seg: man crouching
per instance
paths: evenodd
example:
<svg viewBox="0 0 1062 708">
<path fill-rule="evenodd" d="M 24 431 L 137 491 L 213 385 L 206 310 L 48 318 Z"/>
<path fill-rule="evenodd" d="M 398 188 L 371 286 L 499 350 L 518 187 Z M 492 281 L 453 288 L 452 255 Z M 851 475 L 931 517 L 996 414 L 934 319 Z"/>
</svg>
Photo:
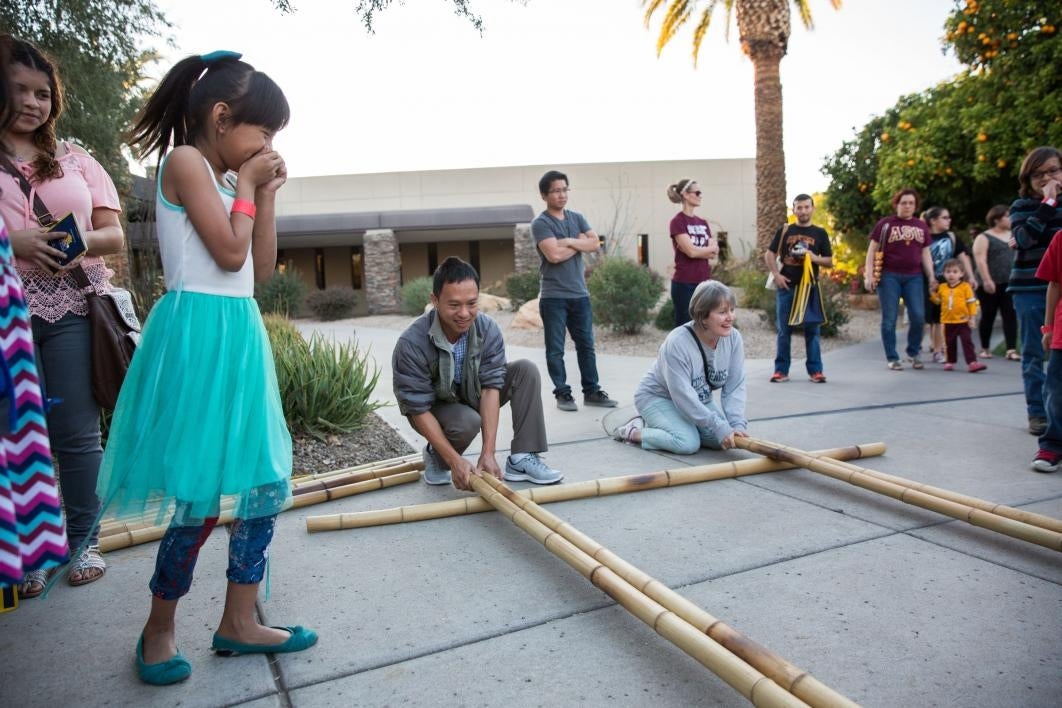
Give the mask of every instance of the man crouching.
<svg viewBox="0 0 1062 708">
<path fill-rule="evenodd" d="M 478 312 L 479 275 L 470 264 L 450 256 L 434 271 L 431 300 L 434 309 L 417 318 L 400 336 L 392 357 L 393 387 L 400 409 L 416 431 L 428 440 L 423 452 L 425 483 L 437 486 L 452 483 L 456 489 L 471 491 L 471 475 L 480 468 L 500 479 L 548 484 L 560 481 L 564 475 L 548 467 L 538 454 L 548 449 L 541 398 L 540 375 L 535 365 L 526 359 L 507 363 L 501 330 L 491 318 Z M 495 458 L 500 407 L 511 401 L 514 435 L 503 475 Z M 483 447 L 476 465 L 463 458 L 462 454 L 481 430 Z"/>
</svg>

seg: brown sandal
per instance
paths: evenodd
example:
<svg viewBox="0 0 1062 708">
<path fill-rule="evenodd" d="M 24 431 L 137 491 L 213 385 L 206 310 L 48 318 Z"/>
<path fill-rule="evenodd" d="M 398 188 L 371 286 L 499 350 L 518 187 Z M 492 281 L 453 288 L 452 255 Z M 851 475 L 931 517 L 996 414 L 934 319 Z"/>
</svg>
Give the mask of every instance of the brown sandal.
<svg viewBox="0 0 1062 708">
<path fill-rule="evenodd" d="M 1012 361 L 1021 361 L 1021 356 L 1015 349 L 1010 349 L 1005 352 L 1004 359 Z"/>
</svg>

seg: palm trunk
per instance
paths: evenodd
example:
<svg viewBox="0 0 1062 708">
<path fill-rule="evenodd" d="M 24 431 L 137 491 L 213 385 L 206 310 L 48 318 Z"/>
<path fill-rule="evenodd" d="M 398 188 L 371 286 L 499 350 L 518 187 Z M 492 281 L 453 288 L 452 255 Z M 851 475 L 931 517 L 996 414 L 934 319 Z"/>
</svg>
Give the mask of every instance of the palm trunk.
<svg viewBox="0 0 1062 708">
<path fill-rule="evenodd" d="M 751 48 L 749 54 L 754 66 L 756 133 L 756 187 L 757 209 L 756 229 L 757 239 L 757 254 L 763 254 L 775 232 L 785 223 L 787 216 L 786 197 L 785 162 L 783 142 L 782 97 L 779 69 L 781 60 L 785 53 L 783 48 L 764 44 Z M 756 257 L 753 261 L 762 265 L 762 258 Z"/>
</svg>

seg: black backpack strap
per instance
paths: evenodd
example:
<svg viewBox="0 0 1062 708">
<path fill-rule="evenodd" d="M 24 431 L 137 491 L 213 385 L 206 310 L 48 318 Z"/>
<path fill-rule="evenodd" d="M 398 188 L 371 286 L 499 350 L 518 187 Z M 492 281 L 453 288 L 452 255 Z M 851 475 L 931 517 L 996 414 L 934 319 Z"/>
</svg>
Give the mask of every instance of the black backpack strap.
<svg viewBox="0 0 1062 708">
<path fill-rule="evenodd" d="M 709 382 L 709 370 L 706 357 L 704 353 L 702 344 L 693 329 L 692 325 L 685 328 L 694 340 L 698 351 L 701 356 L 705 379 L 705 383 L 711 390 L 711 386 Z"/>
</svg>

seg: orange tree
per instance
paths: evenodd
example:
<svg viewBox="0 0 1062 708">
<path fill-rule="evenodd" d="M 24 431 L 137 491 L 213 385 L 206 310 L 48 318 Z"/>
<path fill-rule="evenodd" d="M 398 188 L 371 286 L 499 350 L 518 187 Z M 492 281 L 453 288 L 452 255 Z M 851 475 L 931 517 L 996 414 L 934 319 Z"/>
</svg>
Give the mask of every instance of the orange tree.
<svg viewBox="0 0 1062 708">
<path fill-rule="evenodd" d="M 697 17 L 693 38 L 693 59 L 696 64 L 700 46 L 709 27 L 716 7 L 722 5 L 726 13 L 726 25 L 729 32 L 731 13 L 735 11 L 741 48 L 753 63 L 756 136 L 757 248 L 762 254 L 775 231 L 786 219 L 786 192 L 782 113 L 782 94 L 779 70 L 781 59 L 785 56 L 791 31 L 789 0 L 667 0 L 657 43 L 658 55 L 686 22 Z M 812 19 L 806 0 L 791 0 L 805 28 L 812 29 Z M 643 0 L 647 27 L 656 11 L 665 6 L 665 0 Z M 830 0 L 835 9 L 840 7 L 840 0 Z"/>
<path fill-rule="evenodd" d="M 956 79 L 902 98 L 882 115 L 874 118 L 827 160 L 822 171 L 832 179 L 826 194 L 835 226 L 854 246 L 861 244 L 877 219 L 889 212 L 889 197 L 901 187 L 913 187 L 922 193 L 925 205 L 938 204 L 950 209 L 957 230 L 970 225 L 983 225 L 984 215 L 994 203 L 1008 203 L 1016 196 L 1018 167 L 1027 150 L 1042 144 L 1062 145 L 1062 95 L 1059 68 L 1062 64 L 1062 42 L 1059 38 L 1060 5 L 1012 0 L 959 0 L 945 24 L 943 42 L 967 67 Z"/>
</svg>

